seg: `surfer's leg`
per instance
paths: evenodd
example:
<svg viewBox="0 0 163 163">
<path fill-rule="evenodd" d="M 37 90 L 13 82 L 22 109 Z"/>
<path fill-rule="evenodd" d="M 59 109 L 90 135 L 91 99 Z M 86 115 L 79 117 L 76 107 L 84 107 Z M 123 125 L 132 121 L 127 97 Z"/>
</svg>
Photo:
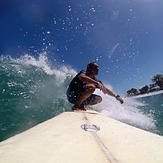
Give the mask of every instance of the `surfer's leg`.
<svg viewBox="0 0 163 163">
<path fill-rule="evenodd" d="M 93 94 L 84 101 L 83 102 L 82 104 L 85 105 L 94 105 L 100 103 L 101 103 L 102 99 L 102 97 L 98 95 Z"/>
<path fill-rule="evenodd" d="M 98 95 L 93 94 L 91 95 L 85 100 L 80 104 L 79 109 L 73 109 L 76 110 L 84 110 L 85 111 L 89 109 L 88 105 L 94 105 L 101 102 L 102 101 L 102 97 Z"/>
<path fill-rule="evenodd" d="M 91 84 L 87 84 L 86 89 L 84 92 L 82 92 L 81 96 L 79 98 L 76 102 L 72 109 L 73 110 L 86 110 L 84 109 L 83 109 L 82 105 L 81 107 L 82 102 L 89 98 L 93 93 L 94 92 L 96 88 L 95 85 Z"/>
<path fill-rule="evenodd" d="M 95 94 L 91 95 L 93 97 L 88 97 L 91 99 L 89 103 L 89 105 L 94 105 L 100 103 L 101 103 L 102 99 L 102 97 L 98 95 L 93 95 Z"/>
</svg>

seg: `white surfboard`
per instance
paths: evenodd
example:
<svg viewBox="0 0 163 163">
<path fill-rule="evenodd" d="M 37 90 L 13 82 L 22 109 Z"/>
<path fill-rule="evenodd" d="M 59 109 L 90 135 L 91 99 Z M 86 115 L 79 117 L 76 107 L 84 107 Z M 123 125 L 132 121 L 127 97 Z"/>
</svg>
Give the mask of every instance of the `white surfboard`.
<svg viewBox="0 0 163 163">
<path fill-rule="evenodd" d="M 82 112 L 65 112 L 59 115 L 20 134 L 6 140 L 0 143 L 0 163 L 163 163 L 163 137 L 147 132 L 125 124 L 107 117 L 101 114 L 94 111 L 90 111 Z"/>
</svg>

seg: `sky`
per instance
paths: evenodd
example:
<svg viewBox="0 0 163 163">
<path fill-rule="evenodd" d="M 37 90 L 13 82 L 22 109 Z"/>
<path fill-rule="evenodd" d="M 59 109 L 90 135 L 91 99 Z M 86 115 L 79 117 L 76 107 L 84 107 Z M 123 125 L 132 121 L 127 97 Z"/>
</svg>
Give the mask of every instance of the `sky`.
<svg viewBox="0 0 163 163">
<path fill-rule="evenodd" d="M 163 74 L 163 21 L 162 17 L 163 13 L 163 0 L 88 0 L 27 0 L 0 0 L 0 55 L 9 55 L 16 58 L 26 54 L 36 57 L 42 52 L 46 51 L 50 62 L 70 66 L 77 71 L 85 69 L 88 62 L 95 61 L 98 63 L 100 68 L 98 78 L 105 83 L 112 86 L 112 87 L 116 92 L 123 93 L 132 88 L 140 88 L 147 84 L 148 85 L 152 83 L 151 78 L 157 74 Z"/>
</svg>

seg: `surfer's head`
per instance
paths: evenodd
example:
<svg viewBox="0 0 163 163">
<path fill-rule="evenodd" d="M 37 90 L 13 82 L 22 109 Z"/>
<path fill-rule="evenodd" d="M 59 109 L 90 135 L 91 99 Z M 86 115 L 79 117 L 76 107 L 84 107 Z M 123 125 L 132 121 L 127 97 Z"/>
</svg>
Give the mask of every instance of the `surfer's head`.
<svg viewBox="0 0 163 163">
<path fill-rule="evenodd" d="M 99 67 L 97 63 L 95 62 L 92 62 L 88 63 L 86 72 L 94 76 L 98 74 Z"/>
</svg>

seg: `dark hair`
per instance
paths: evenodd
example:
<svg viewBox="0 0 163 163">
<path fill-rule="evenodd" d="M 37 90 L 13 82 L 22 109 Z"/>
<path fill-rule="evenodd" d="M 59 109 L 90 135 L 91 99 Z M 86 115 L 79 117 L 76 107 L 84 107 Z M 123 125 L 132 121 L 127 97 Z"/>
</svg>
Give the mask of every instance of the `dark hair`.
<svg viewBox="0 0 163 163">
<path fill-rule="evenodd" d="M 88 63 L 87 67 L 87 71 L 91 71 L 93 68 L 98 67 L 98 64 L 95 62 L 91 62 L 89 63 Z"/>
</svg>

